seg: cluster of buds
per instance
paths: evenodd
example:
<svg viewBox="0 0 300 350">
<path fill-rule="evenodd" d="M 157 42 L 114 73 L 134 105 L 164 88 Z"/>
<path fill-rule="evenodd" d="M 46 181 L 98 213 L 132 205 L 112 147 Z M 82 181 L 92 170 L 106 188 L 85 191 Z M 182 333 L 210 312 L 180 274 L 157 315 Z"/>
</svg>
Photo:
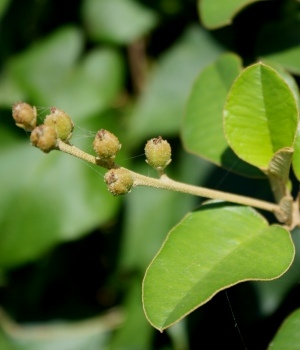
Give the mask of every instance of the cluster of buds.
<svg viewBox="0 0 300 350">
<path fill-rule="evenodd" d="M 43 152 L 48 153 L 57 147 L 57 141 L 60 140 L 67 143 L 70 139 L 74 128 L 74 124 L 71 118 L 65 112 L 54 107 L 50 109 L 50 114 L 46 116 L 43 124 L 37 126 L 37 115 L 36 108 L 24 102 L 20 102 L 13 105 L 12 112 L 13 117 L 17 125 L 27 131 L 31 132 L 30 138 L 32 145 L 42 150 Z"/>
<path fill-rule="evenodd" d="M 13 105 L 12 114 L 16 125 L 31 133 L 30 138 L 32 145 L 47 153 L 54 149 L 61 149 L 62 145 L 61 140 L 66 147 L 73 147 L 68 144 L 74 128 L 74 123 L 68 114 L 61 110 L 54 107 L 50 108 L 50 114 L 45 117 L 43 124 L 37 126 L 37 115 L 36 108 L 26 103 L 20 102 Z M 134 180 L 133 173 L 127 169 L 118 167 L 115 163 L 115 158 L 121 147 L 121 145 L 117 137 L 107 130 L 102 129 L 97 132 L 93 143 L 93 147 L 97 155 L 95 159 L 97 164 L 108 169 L 109 169 L 104 178 L 110 192 L 114 195 L 121 195 L 129 192 L 134 185 Z M 145 148 L 146 162 L 161 174 L 162 174 L 165 168 L 171 161 L 171 149 L 170 144 L 160 136 L 147 141 Z M 67 153 L 75 154 L 67 148 Z"/>
</svg>

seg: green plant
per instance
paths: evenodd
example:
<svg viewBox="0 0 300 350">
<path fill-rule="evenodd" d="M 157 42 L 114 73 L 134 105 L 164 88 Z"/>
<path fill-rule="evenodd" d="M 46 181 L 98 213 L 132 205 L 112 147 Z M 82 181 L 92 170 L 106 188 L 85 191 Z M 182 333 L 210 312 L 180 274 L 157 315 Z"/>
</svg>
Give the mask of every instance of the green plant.
<svg viewBox="0 0 300 350">
<path fill-rule="evenodd" d="M 120 306 L 119 295 L 125 294 L 124 304 L 128 319 L 124 322 L 117 308 L 111 328 L 107 316 L 91 320 L 91 325 L 103 322 L 105 331 L 110 334 L 115 327 L 122 324 L 121 330 L 115 332 L 112 341 L 96 339 L 112 349 L 133 348 L 133 337 L 137 348 L 150 349 L 150 329 L 138 307 L 142 288 L 144 312 L 149 322 L 160 331 L 166 330 L 176 349 L 200 346 L 193 339 L 190 322 L 199 315 L 207 320 L 206 308 L 229 289 L 228 293 L 238 290 L 240 298 L 247 299 L 243 285 L 254 289 L 259 300 L 255 317 L 245 306 L 241 308 L 248 319 L 266 319 L 283 305 L 286 295 L 298 278 L 297 240 L 299 229 L 299 208 L 298 185 L 300 178 L 298 115 L 299 94 L 297 83 L 299 68 L 298 18 L 299 4 L 295 1 L 198 1 L 198 8 L 202 27 L 186 14 L 196 5 L 191 1 L 184 5 L 178 0 L 150 2 L 134 0 L 84 0 L 81 14 L 86 28 L 62 27 L 36 45 L 8 59 L 0 83 L 0 103 L 6 108 L 16 100 L 28 101 L 37 106 L 58 106 L 69 114 L 53 107 L 45 118 L 42 110 L 23 103 L 15 105 L 13 114 L 17 125 L 25 130 L 23 136 L 8 126 L 0 129 L 3 146 L 2 195 L 0 263 L 4 286 L 10 279 L 9 272 L 31 261 L 39 265 L 39 259 L 64 242 L 86 236 L 94 229 L 105 231 L 111 224 L 116 242 L 101 266 L 112 266 L 102 290 L 111 288 L 116 297 L 110 304 Z M 274 338 L 275 326 L 268 332 L 262 327 L 265 338 L 259 346 L 290 349 L 297 343 L 299 316 L 296 309 L 285 322 Z M 175 44 L 158 60 L 154 38 L 173 17 L 184 21 L 181 35 L 171 33 Z M 8 335 L 8 349 L 24 349 L 22 334 L 12 331 L 11 322 L 5 314 L 0 313 L 0 325 L 4 334 Z M 149 58 L 143 49 L 146 45 L 145 33 L 156 31 L 149 47 L 151 59 L 157 63 L 156 73 L 148 80 L 145 71 L 150 74 Z M 18 321 L 41 320 L 41 314 L 20 317 L 15 301 L 2 302 Z M 152 176 L 153 169 L 130 158 L 141 152 L 144 139 L 149 139 L 145 149 L 146 161 L 157 173 L 158 177 Z M 52 150 L 59 150 L 84 160 L 104 178 L 104 182 L 81 163 Z M 211 166 L 203 158 L 223 169 L 219 179 L 207 179 Z M 217 184 L 234 173 L 238 174 L 224 192 Z M 38 154 L 24 144 L 29 132 L 32 144 L 49 155 Z M 246 34 L 257 13 L 262 14 L 257 20 L 258 32 L 252 27 L 251 37 Z M 243 327 L 238 308 L 233 308 L 233 317 L 237 316 L 237 325 Z M 36 343 L 43 348 L 34 333 L 28 340 L 29 347 Z M 296 307 L 284 307 L 280 322 Z M 176 139 L 180 128 L 181 145 L 193 156 L 183 152 Z M 13 174 L 20 174 L 17 181 L 4 174 L 7 169 Z M 196 209 L 200 203 L 195 197 L 212 198 Z M 41 287 L 28 289 L 39 297 Z M 83 46 L 83 33 L 92 41 Z M 127 194 L 121 198 L 110 196 L 104 183 L 113 195 Z M 80 126 L 93 130 L 102 129 L 97 132 L 81 131 Z M 124 66 L 124 46 L 129 57 Z M 74 303 L 70 308 L 75 311 L 80 303 Z M 86 256 L 80 256 L 79 261 L 83 264 Z M 129 88 L 124 77 L 131 79 Z M 66 256 L 59 269 L 69 260 Z M 209 188 L 197 186 L 206 182 Z M 83 48 L 93 46 L 92 52 Z M 146 271 L 143 282 L 139 278 Z M 258 281 L 251 284 L 239 282 Z M 62 316 L 53 312 L 54 318 Z M 153 188 L 172 190 L 160 191 Z"/>
<path fill-rule="evenodd" d="M 143 302 L 146 315 L 150 323 L 161 331 L 170 326 L 209 300 L 219 291 L 240 282 L 248 280 L 270 280 L 279 277 L 288 270 L 294 259 L 295 250 L 289 231 L 300 225 L 298 196 L 293 200 L 289 180 L 290 167 L 293 163 L 297 175 L 299 166 L 292 156 L 300 152 L 300 147 L 294 147 L 298 126 L 298 110 L 295 98 L 288 84 L 275 70 L 264 64 L 259 63 L 245 69 L 235 80 L 230 90 L 224 107 L 223 118 L 225 136 L 236 155 L 246 162 L 258 168 L 269 180 L 276 203 L 270 203 L 265 201 L 189 185 L 173 181 L 166 175 L 164 170 L 171 160 L 171 152 L 170 145 L 160 137 L 147 142 L 145 149 L 147 162 L 158 171 L 159 179 L 150 178 L 119 166 L 115 163 L 115 157 L 121 146 L 117 138 L 109 132 L 102 129 L 96 135 L 94 146 L 97 156 L 95 157 L 69 144 L 69 137 L 60 138 L 59 120 L 65 115 L 57 116 L 55 146 L 51 140 L 51 147 L 72 155 L 86 161 L 110 169 L 104 178 L 113 195 L 127 194 L 133 187 L 148 186 L 176 191 L 247 205 L 237 206 L 218 201 L 209 202 L 196 211 L 187 215 L 169 234 L 160 250 L 148 268 L 143 283 Z M 197 82 L 189 102 L 182 136 L 190 148 L 199 147 L 199 133 L 208 133 L 204 128 L 199 132 L 197 125 L 198 103 L 200 78 Z M 272 212 L 280 223 L 269 226 L 266 220 L 250 206 Z M 229 65 L 238 62 L 233 55 L 224 55 L 215 64 Z M 17 124 L 22 126 L 22 103 L 14 106 L 13 111 Z M 52 129 L 43 131 L 43 138 L 52 137 Z M 35 143 L 35 146 L 48 153 L 49 147 Z M 198 142 L 195 146 L 192 140 L 193 136 Z M 32 134 L 44 125 L 34 128 Z M 45 127 L 49 124 L 46 116 Z M 248 169 L 243 169 L 246 176 Z M 221 117 L 217 122 L 222 123 Z"/>
</svg>

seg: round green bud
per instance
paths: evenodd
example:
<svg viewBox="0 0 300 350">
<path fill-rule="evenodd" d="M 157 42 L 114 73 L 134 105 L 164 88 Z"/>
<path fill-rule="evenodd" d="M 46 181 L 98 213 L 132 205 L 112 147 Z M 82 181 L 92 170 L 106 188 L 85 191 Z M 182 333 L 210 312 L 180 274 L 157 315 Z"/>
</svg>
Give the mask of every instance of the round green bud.
<svg viewBox="0 0 300 350">
<path fill-rule="evenodd" d="M 151 166 L 158 171 L 162 171 L 171 161 L 171 148 L 169 143 L 165 140 L 164 141 L 160 135 L 159 137 L 155 138 L 152 139 L 147 142 L 145 148 L 146 162 Z"/>
<path fill-rule="evenodd" d="M 44 119 L 44 124 L 49 126 L 53 126 L 56 130 L 58 138 L 65 142 L 68 142 L 71 138 L 74 127 L 74 124 L 72 120 L 68 114 L 61 110 L 55 107 L 50 108 L 51 114 L 46 116 L 45 121 Z"/>
<path fill-rule="evenodd" d="M 42 150 L 43 152 L 48 153 L 52 150 L 56 148 L 57 140 L 57 134 L 55 128 L 52 126 L 43 124 L 35 128 L 32 132 L 30 138 L 32 145 Z"/>
<path fill-rule="evenodd" d="M 97 155 L 100 159 L 113 160 L 120 149 L 121 145 L 118 139 L 115 135 L 108 131 L 103 129 L 102 129 L 98 131 L 96 135 L 93 143 L 93 147 Z"/>
<path fill-rule="evenodd" d="M 105 174 L 104 179 L 108 187 L 108 189 L 114 196 L 118 195 L 122 195 L 130 192 L 134 184 L 134 182 L 133 178 L 131 174 L 127 169 L 122 168 L 119 168 L 115 169 L 111 169 Z"/>
<path fill-rule="evenodd" d="M 22 128 L 27 131 L 31 131 L 36 127 L 37 123 L 37 112 L 35 107 L 23 102 L 19 102 L 15 104 L 14 104 L 12 108 L 12 115 L 15 122 L 18 127 Z"/>
</svg>

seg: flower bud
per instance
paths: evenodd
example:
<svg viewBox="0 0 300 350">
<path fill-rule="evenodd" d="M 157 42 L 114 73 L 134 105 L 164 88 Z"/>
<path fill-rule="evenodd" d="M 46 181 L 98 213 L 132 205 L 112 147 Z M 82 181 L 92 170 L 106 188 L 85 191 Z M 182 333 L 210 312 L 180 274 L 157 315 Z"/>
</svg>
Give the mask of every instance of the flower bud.
<svg viewBox="0 0 300 350">
<path fill-rule="evenodd" d="M 52 126 L 43 124 L 35 128 L 32 132 L 30 138 L 32 145 L 42 150 L 43 152 L 48 153 L 52 150 L 56 148 L 57 138 L 57 134 L 55 128 Z"/>
<path fill-rule="evenodd" d="M 74 124 L 72 120 L 68 114 L 61 110 L 55 107 L 50 108 L 51 114 L 46 116 L 44 123 L 45 125 L 52 126 L 54 127 L 57 133 L 57 137 L 63 141 L 67 143 L 70 139 L 74 128 Z"/>
<path fill-rule="evenodd" d="M 171 148 L 169 143 L 165 140 L 164 141 L 160 135 L 158 138 L 154 138 L 148 141 L 146 144 L 145 148 L 146 162 L 151 166 L 158 171 L 162 171 L 171 161 Z"/>
<path fill-rule="evenodd" d="M 94 140 L 93 145 L 95 151 L 100 159 L 107 159 L 114 160 L 115 157 L 117 153 L 120 149 L 121 145 L 118 139 L 115 135 L 108 131 L 103 129 L 102 129 L 97 132 L 97 133 Z"/>
<path fill-rule="evenodd" d="M 33 105 L 33 107 L 28 104 L 23 102 L 19 102 L 19 103 L 14 104 L 12 108 L 12 115 L 15 122 L 18 127 L 22 128 L 27 131 L 31 131 L 36 127 L 37 121 L 37 114 L 36 109 Z"/>
<path fill-rule="evenodd" d="M 130 192 L 133 186 L 134 182 L 133 178 L 131 174 L 127 169 L 122 168 L 119 168 L 115 169 L 111 169 L 105 174 L 104 179 L 108 187 L 108 190 L 114 195 L 120 195 L 125 194 Z"/>
</svg>

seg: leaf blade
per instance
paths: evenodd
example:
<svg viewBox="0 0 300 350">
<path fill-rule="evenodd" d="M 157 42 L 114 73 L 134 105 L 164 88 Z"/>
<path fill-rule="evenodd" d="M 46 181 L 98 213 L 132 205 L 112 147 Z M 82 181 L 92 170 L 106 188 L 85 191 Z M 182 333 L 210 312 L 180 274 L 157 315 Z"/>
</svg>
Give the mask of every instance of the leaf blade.
<svg viewBox="0 0 300 350">
<path fill-rule="evenodd" d="M 214 202 L 202 207 L 199 211 L 187 215 L 169 234 L 164 244 L 148 268 L 143 283 L 143 296 L 144 310 L 149 321 L 157 329 L 162 330 L 170 326 L 209 300 L 219 291 L 242 281 L 251 280 L 269 280 L 280 276 L 288 269 L 294 257 L 294 247 L 288 231 L 278 226 L 269 226 L 266 222 L 254 209 Z M 277 260 L 273 263 L 275 255 Z M 222 223 L 226 221 L 226 226 Z"/>
<path fill-rule="evenodd" d="M 224 108 L 224 130 L 225 136 L 230 146 L 239 157 L 245 161 L 259 168 L 263 171 L 266 171 L 273 156 L 280 149 L 293 146 L 298 120 L 298 111 L 294 96 L 287 84 L 274 69 L 263 64 L 259 63 L 251 66 L 245 69 L 236 80 L 229 93 L 226 104 Z"/>
</svg>

